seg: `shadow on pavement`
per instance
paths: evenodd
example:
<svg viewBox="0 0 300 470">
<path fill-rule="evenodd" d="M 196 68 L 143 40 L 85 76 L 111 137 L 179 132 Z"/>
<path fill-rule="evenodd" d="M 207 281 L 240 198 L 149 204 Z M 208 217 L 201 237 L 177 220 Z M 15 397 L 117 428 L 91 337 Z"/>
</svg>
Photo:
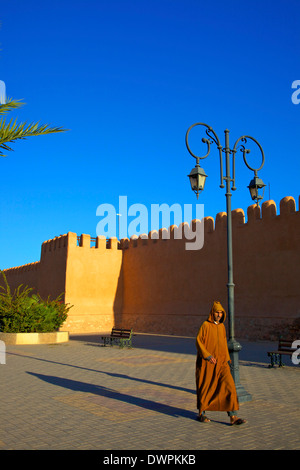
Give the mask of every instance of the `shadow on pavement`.
<svg viewBox="0 0 300 470">
<path fill-rule="evenodd" d="M 36 361 L 40 361 L 48 363 L 60 365 L 77 369 L 79 369 L 91 372 L 95 372 L 100 374 L 104 374 L 111 377 L 115 378 L 119 378 L 127 380 L 134 381 L 151 385 L 155 385 L 185 392 L 194 394 L 195 392 L 194 390 L 175 385 L 167 384 L 153 381 L 146 379 L 140 379 L 140 378 L 124 374 L 110 372 L 104 371 L 99 370 L 72 364 L 65 363 L 37 357 L 35 356 L 27 356 L 23 353 L 21 354 L 10 352 L 7 354 L 14 356 L 19 356 L 23 358 L 31 359 Z"/>
<path fill-rule="evenodd" d="M 157 402 L 147 399 L 123 393 L 119 391 L 111 389 L 98 385 L 77 381 L 70 379 L 30 372 L 27 371 L 27 374 L 54 385 L 57 386 L 74 391 L 88 393 L 104 397 L 110 399 L 117 400 L 153 411 L 165 414 L 174 417 L 182 417 L 195 420 L 195 413 L 188 410 Z"/>
</svg>

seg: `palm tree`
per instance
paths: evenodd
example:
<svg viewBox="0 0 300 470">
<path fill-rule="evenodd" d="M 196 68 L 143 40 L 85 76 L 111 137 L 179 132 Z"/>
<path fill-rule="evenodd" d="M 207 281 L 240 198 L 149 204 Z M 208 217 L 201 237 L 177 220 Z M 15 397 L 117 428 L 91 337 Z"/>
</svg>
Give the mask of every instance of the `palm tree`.
<svg viewBox="0 0 300 470">
<path fill-rule="evenodd" d="M 27 124 L 27 122 L 21 123 L 17 123 L 17 120 L 11 119 L 8 123 L 5 118 L 0 119 L 0 156 L 5 156 L 3 151 L 11 151 L 13 150 L 8 144 L 20 139 L 26 139 L 26 137 L 43 135 L 53 133 L 63 132 L 67 130 L 60 127 L 49 127 L 49 124 L 44 125 L 40 125 L 39 122 Z M 6 103 L 0 104 L 0 115 L 3 115 L 14 109 L 22 106 L 24 104 L 20 102 L 22 101 L 9 99 Z"/>
</svg>

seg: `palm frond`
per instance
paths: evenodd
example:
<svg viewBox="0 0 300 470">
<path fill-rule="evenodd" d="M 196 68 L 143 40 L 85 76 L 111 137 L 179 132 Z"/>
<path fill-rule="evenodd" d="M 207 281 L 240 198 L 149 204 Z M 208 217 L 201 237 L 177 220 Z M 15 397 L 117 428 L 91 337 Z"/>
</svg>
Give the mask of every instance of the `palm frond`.
<svg viewBox="0 0 300 470">
<path fill-rule="evenodd" d="M 5 118 L 0 120 L 0 156 L 5 156 L 3 151 L 12 151 L 13 149 L 7 144 L 15 142 L 16 140 L 25 139 L 32 136 L 37 136 L 67 131 L 68 130 L 61 127 L 50 127 L 49 124 L 43 124 L 43 125 L 38 122 L 29 124 L 26 122 L 18 124 L 16 118 L 15 120 L 11 119 L 8 123 Z M 20 101 L 16 100 L 9 99 L 5 104 L 0 104 L 0 115 L 6 114 L 8 112 L 23 105 Z"/>
<path fill-rule="evenodd" d="M 5 104 L 0 104 L 0 115 L 6 114 L 8 112 L 14 109 L 19 108 L 25 104 L 20 100 L 14 100 L 10 98 L 8 98 Z"/>
</svg>

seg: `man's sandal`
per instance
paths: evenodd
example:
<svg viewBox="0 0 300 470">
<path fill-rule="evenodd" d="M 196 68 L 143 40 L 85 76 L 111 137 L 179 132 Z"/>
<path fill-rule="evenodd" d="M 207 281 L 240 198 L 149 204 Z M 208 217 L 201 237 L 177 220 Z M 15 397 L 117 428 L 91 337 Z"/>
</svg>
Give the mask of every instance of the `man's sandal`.
<svg viewBox="0 0 300 470">
<path fill-rule="evenodd" d="M 242 418 L 238 418 L 232 422 L 231 421 L 231 425 L 240 425 L 246 423 L 246 420 L 240 419 Z"/>
<path fill-rule="evenodd" d="M 210 419 L 208 418 L 204 415 L 200 415 L 196 418 L 201 422 L 206 423 L 210 422 Z"/>
</svg>

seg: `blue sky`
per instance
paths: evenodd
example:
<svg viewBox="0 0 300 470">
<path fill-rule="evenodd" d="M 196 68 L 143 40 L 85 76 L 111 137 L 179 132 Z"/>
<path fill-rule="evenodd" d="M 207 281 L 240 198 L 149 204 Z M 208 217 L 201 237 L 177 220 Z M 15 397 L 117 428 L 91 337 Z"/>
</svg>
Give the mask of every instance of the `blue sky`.
<svg viewBox="0 0 300 470">
<path fill-rule="evenodd" d="M 139 203 L 150 209 L 151 204 L 204 204 L 204 215 L 215 217 L 217 213 L 226 210 L 225 190 L 219 189 L 219 164 L 217 150 L 213 144 L 210 156 L 201 163 L 208 175 L 205 189 L 197 200 L 190 188 L 187 175 L 196 163 L 185 148 L 185 133 L 191 124 L 202 121 L 213 127 L 224 146 L 224 129 L 230 129 L 230 147 L 243 134 L 251 135 L 261 143 L 265 153 L 265 165 L 259 174 L 266 184 L 265 200 L 271 197 L 279 208 L 279 201 L 286 196 L 294 196 L 298 210 L 300 135 L 300 106 L 292 103 L 292 82 L 300 79 L 300 0 L 278 1 L 234 0 L 224 1 L 180 0 L 98 1 L 56 0 L 39 2 L 33 1 L 10 0 L 2 3 L 0 11 L 0 79 L 6 83 L 7 96 L 24 100 L 26 106 L 9 114 L 21 121 L 38 121 L 70 129 L 67 133 L 30 138 L 13 145 L 14 151 L 0 160 L 1 195 L 0 268 L 4 269 L 40 260 L 41 242 L 69 231 L 95 236 L 99 219 L 96 215 L 97 206 L 106 203 L 118 207 L 119 196 L 127 196 L 128 206 Z M 252 204 L 247 187 L 253 174 L 245 166 L 240 151 L 236 163 L 237 190 L 232 195 L 232 208 L 246 209 Z M 206 148 L 194 133 L 193 149 L 202 155 Z M 253 150 L 250 161 L 255 165 L 261 155 Z"/>
</svg>

